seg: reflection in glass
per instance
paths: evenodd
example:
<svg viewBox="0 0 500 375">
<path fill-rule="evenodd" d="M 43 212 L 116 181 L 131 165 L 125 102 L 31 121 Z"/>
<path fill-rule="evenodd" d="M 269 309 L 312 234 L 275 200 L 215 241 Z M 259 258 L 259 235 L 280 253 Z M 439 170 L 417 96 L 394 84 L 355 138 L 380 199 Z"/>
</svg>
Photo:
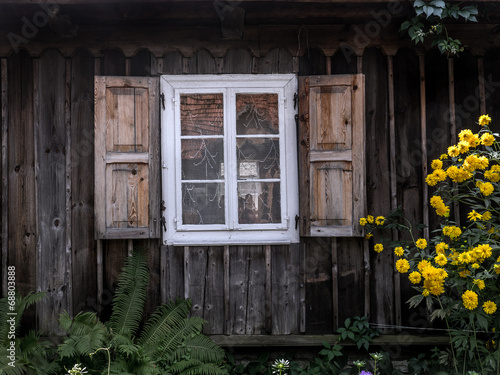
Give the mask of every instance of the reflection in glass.
<svg viewBox="0 0 500 375">
<path fill-rule="evenodd" d="M 237 134 L 240 135 L 267 134 L 279 134 L 278 98 L 277 94 L 262 93 L 264 94 L 236 94 L 236 118 Z"/>
<path fill-rule="evenodd" d="M 246 181 L 238 183 L 238 224 L 281 223 L 280 182 L 264 182 Z"/>
<path fill-rule="evenodd" d="M 182 223 L 196 225 L 221 224 L 225 224 L 224 207 L 224 183 L 182 183 Z"/>
<path fill-rule="evenodd" d="M 182 177 L 183 180 L 210 180 L 222 178 L 221 173 L 222 165 L 224 160 L 223 143 L 223 139 L 204 139 L 196 136 L 196 138 L 182 139 L 181 143 Z"/>
<path fill-rule="evenodd" d="M 223 102 L 223 93 L 217 94 L 180 94 L 181 132 L 181 136 L 206 135 L 224 135 Z"/>
<path fill-rule="evenodd" d="M 263 138 L 241 138 L 237 140 L 237 159 L 239 167 L 238 174 L 238 179 L 243 179 L 256 178 L 260 179 L 275 178 L 280 178 L 280 158 L 279 139 Z"/>
</svg>

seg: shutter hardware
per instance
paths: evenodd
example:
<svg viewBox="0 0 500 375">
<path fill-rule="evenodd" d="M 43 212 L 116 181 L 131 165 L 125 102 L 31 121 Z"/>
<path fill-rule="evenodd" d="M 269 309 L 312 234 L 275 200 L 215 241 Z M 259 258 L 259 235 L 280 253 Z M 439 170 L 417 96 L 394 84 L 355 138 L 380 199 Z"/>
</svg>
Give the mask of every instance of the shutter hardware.
<svg viewBox="0 0 500 375">
<path fill-rule="evenodd" d="M 297 93 L 294 93 L 293 101 L 294 103 L 294 110 L 296 109 L 298 97 Z"/>
<path fill-rule="evenodd" d="M 160 96 L 163 110 L 165 110 L 165 97 L 164 93 L 161 93 Z"/>
</svg>

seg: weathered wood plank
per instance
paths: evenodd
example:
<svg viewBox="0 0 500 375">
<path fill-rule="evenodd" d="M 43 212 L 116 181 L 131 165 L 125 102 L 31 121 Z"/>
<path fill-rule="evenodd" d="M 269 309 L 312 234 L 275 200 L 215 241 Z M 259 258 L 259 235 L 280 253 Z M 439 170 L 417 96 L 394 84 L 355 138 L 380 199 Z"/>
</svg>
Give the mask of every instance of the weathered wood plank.
<svg viewBox="0 0 500 375">
<path fill-rule="evenodd" d="M 8 200 L 2 203 L 3 210 L 5 240 L 2 242 L 6 248 L 4 262 L 16 267 L 16 285 L 20 293 L 24 295 L 36 289 L 36 244 L 37 240 L 36 223 L 36 210 L 35 197 L 36 193 L 35 176 L 35 149 L 33 115 L 33 66 L 32 59 L 22 50 L 19 54 L 12 55 L 4 65 L 2 83 L 6 91 L 2 93 L 2 99 L 3 131 L 4 136 L 2 147 L 5 168 L 4 173 L 4 200 L 8 195 Z M 34 320 L 34 311 L 30 311 L 27 315 Z"/>
<path fill-rule="evenodd" d="M 336 249 L 337 253 L 338 273 L 337 277 L 338 301 L 339 306 L 338 311 L 338 323 L 341 327 L 347 318 L 358 316 L 364 316 L 366 308 L 365 289 L 370 286 L 366 284 L 365 274 L 364 251 L 363 245 L 365 240 L 361 238 L 342 238 L 337 241 Z"/>
<path fill-rule="evenodd" d="M 217 69 L 215 59 L 210 52 L 204 49 L 197 50 L 196 56 L 197 74 L 213 74 L 217 73 Z"/>
<path fill-rule="evenodd" d="M 121 50 L 115 49 L 111 49 L 103 51 L 101 59 L 101 69 L 100 74 L 103 75 L 126 76 L 126 60 L 125 56 Z"/>
<path fill-rule="evenodd" d="M 207 247 L 185 247 L 185 255 L 189 257 L 187 261 L 185 258 L 185 276 L 189 274 L 189 278 L 186 279 L 188 293 L 186 293 L 186 297 L 191 299 L 192 303 L 191 311 L 193 316 L 197 316 L 203 318 L 203 314 L 205 305 L 205 295 L 207 271 Z"/>
<path fill-rule="evenodd" d="M 145 49 L 142 49 L 135 54 L 130 60 L 130 71 L 128 75 L 135 76 L 150 76 L 152 72 L 151 71 L 151 65 L 152 53 Z"/>
<path fill-rule="evenodd" d="M 358 73 L 357 64 L 357 56 L 348 48 L 346 47 L 339 50 L 332 56 L 331 63 L 332 67 L 331 70 L 332 74 L 354 74 Z"/>
<path fill-rule="evenodd" d="M 299 303 L 300 287 L 299 264 L 300 256 L 298 244 L 293 244 L 289 246 L 274 246 L 272 254 L 272 291 L 273 299 L 272 312 L 273 316 L 272 327 L 272 334 L 295 334 L 299 332 Z"/>
<path fill-rule="evenodd" d="M 204 333 L 209 334 L 224 334 L 224 247 L 209 247 L 207 251 L 207 269 L 206 276 L 203 318 L 208 322 L 204 327 Z"/>
<path fill-rule="evenodd" d="M 3 58 L 0 61 L 0 143 L 1 147 L 0 158 L 0 174 L 1 178 L 0 189 L 0 199 L 2 205 L 0 211 L 0 232 L 2 237 L 0 253 L 0 279 L 2 283 L 1 294 L 6 297 L 8 290 L 7 270 L 8 264 L 8 171 L 8 148 L 7 144 L 8 130 L 8 78 L 8 60 Z"/>
<path fill-rule="evenodd" d="M 248 262 L 250 247 L 239 246 L 230 248 L 229 269 L 229 310 L 230 334 L 242 335 L 246 333 L 246 326 L 247 314 L 249 261 Z"/>
<path fill-rule="evenodd" d="M 228 74 L 247 74 L 252 73 L 252 57 L 249 51 L 242 49 L 230 49 L 226 54 L 223 59 L 223 73 Z"/>
<path fill-rule="evenodd" d="M 299 58 L 299 69 L 298 71 L 300 76 L 315 75 L 322 75 L 326 74 L 326 60 L 324 54 L 320 50 L 312 47 L 309 51 L 308 49 L 305 54 Z"/>
<path fill-rule="evenodd" d="M 327 332 L 333 332 L 333 306 L 332 275 L 331 240 L 326 238 L 306 238 L 304 241 L 306 247 L 305 251 L 307 255 L 305 262 L 306 290 L 306 332 L 309 334 L 317 334 Z"/>
<path fill-rule="evenodd" d="M 104 245 L 103 254 L 103 287 L 101 320 L 107 321 L 111 315 L 112 299 L 117 286 L 118 279 L 126 258 L 128 257 L 127 240 L 108 240 L 103 241 Z"/>
<path fill-rule="evenodd" d="M 37 310 L 40 321 L 40 331 L 58 333 L 58 317 L 61 312 L 70 309 L 69 303 L 70 299 L 66 291 L 70 286 L 69 274 L 66 270 L 68 253 L 66 251 L 66 223 L 66 160 L 65 156 L 66 140 L 65 108 L 66 90 L 66 61 L 56 50 L 49 50 L 41 56 L 35 73 L 36 89 L 35 88 L 36 102 L 35 140 L 37 151 L 36 165 L 37 195 L 38 252 L 37 263 L 37 289 L 48 292 L 46 296 L 37 306 Z"/>
<path fill-rule="evenodd" d="M 258 59 L 258 63 L 257 72 L 261 74 L 265 74 L 280 73 L 279 68 L 280 60 L 279 62 L 280 51 L 279 47 L 271 50 L 264 56 Z"/>
<path fill-rule="evenodd" d="M 422 181 L 421 156 L 421 146 L 420 141 L 421 137 L 420 120 L 419 88 L 420 84 L 419 77 L 419 59 L 412 51 L 405 49 L 398 52 L 394 59 L 395 123 L 396 145 L 395 155 L 396 167 L 397 197 L 398 205 L 403 207 L 405 216 L 413 223 L 422 223 L 422 197 L 421 193 Z M 414 293 L 406 277 L 401 277 L 401 301 L 407 301 Z M 409 316 L 415 312 L 409 310 L 408 304 L 402 302 L 402 325 L 408 325 Z M 410 236 L 406 233 L 400 233 L 400 239 L 407 240 Z M 414 236 L 421 236 L 421 233 L 414 232 Z"/>
<path fill-rule="evenodd" d="M 391 205 L 390 186 L 389 129 L 387 60 L 380 50 L 373 48 L 368 48 L 363 55 L 362 67 L 365 75 L 366 111 L 366 155 L 370 155 L 366 159 L 366 183 L 367 213 L 374 215 L 387 215 Z M 371 250 L 371 267 L 372 271 L 370 283 L 371 293 L 371 320 L 381 323 L 394 324 L 395 320 L 394 301 L 394 283 L 393 278 L 387 275 L 393 275 L 393 252 L 387 251 L 377 254 Z M 374 243 L 379 242 L 380 238 L 378 234 L 373 238 Z"/>
<path fill-rule="evenodd" d="M 265 299 L 267 287 L 266 282 L 266 258 L 265 247 L 257 246 L 251 246 L 249 256 L 248 287 L 248 294 L 247 317 L 246 321 L 245 334 L 250 335 L 266 333 L 266 299 Z"/>
<path fill-rule="evenodd" d="M 166 268 L 163 288 L 166 288 L 166 297 L 165 301 L 169 301 L 174 299 L 177 297 L 184 297 L 184 278 L 183 255 L 183 249 L 179 247 L 167 246 L 165 248 Z"/>
<path fill-rule="evenodd" d="M 183 70 L 182 55 L 180 52 L 174 51 L 176 52 L 171 52 L 162 57 L 163 63 L 163 74 L 182 74 Z"/>
<path fill-rule="evenodd" d="M 71 228 L 73 269 L 72 267 L 73 291 L 75 298 L 73 307 L 75 313 L 95 307 L 95 301 L 97 293 L 96 252 L 96 246 L 94 238 L 94 112 L 93 98 L 95 64 L 94 57 L 87 51 L 80 51 L 72 58 L 71 97 L 71 176 L 72 182 L 71 209 Z"/>
<path fill-rule="evenodd" d="M 428 51 L 425 57 L 425 98 L 426 134 L 422 134 L 423 150 L 422 158 L 424 178 L 431 171 L 430 166 L 431 161 L 437 158 L 444 153 L 449 145 L 457 143 L 452 138 L 452 129 L 450 123 L 450 111 L 448 62 L 446 58 L 440 54 L 438 50 Z M 434 209 L 430 209 L 428 213 L 429 215 L 429 229 L 439 228 L 439 225 L 443 220 L 437 216 Z M 424 186 L 423 193 L 423 199 L 424 209 L 429 206 L 429 199 L 436 188 L 430 187 L 426 190 Z M 428 196 L 426 197 L 426 191 L 428 191 Z"/>
</svg>

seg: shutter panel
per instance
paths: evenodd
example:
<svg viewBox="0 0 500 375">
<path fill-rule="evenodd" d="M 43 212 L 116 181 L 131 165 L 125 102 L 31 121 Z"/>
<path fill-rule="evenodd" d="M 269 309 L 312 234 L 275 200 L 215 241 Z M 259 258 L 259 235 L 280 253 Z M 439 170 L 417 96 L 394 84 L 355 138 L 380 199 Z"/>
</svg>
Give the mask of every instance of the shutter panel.
<svg viewBox="0 0 500 375">
<path fill-rule="evenodd" d="M 363 74 L 299 77 L 299 143 L 299 166 L 300 212 L 301 236 L 339 237 L 362 236 L 362 228 L 359 224 L 359 218 L 363 216 L 365 207 L 365 191 L 364 140 L 365 134 L 364 115 L 365 111 L 364 96 L 364 76 Z"/>
<path fill-rule="evenodd" d="M 104 239 L 160 238 L 160 219 L 159 124 L 158 77 L 114 77 L 96 76 L 95 81 L 95 197 L 96 238 Z"/>
</svg>

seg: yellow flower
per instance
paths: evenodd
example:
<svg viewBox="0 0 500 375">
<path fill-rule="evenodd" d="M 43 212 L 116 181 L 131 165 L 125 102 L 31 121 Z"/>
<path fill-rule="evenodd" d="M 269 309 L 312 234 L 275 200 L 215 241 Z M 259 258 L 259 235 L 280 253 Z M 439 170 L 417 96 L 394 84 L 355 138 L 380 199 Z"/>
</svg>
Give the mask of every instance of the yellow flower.
<svg viewBox="0 0 500 375">
<path fill-rule="evenodd" d="M 477 220 L 481 220 L 483 216 L 474 210 L 472 210 L 468 215 L 468 219 L 475 222 Z"/>
<path fill-rule="evenodd" d="M 480 140 L 482 145 L 486 146 L 490 146 L 494 143 L 495 139 L 495 137 L 490 133 L 485 133 L 481 136 Z"/>
<path fill-rule="evenodd" d="M 397 271 L 401 273 L 407 273 L 410 267 L 409 262 L 405 259 L 398 259 L 400 260 L 396 261 L 396 267 Z"/>
<path fill-rule="evenodd" d="M 491 168 L 490 170 L 486 171 L 485 170 L 484 177 L 492 182 L 496 182 L 500 181 L 500 173 L 496 171 Z"/>
<path fill-rule="evenodd" d="M 359 220 L 359 224 L 362 226 L 365 226 L 367 223 L 367 219 L 363 217 L 364 218 L 360 218 Z"/>
<path fill-rule="evenodd" d="M 444 160 L 448 158 L 448 155 L 447 154 L 444 154 L 440 155 L 439 159 L 442 160 Z"/>
<path fill-rule="evenodd" d="M 374 217 L 372 215 L 368 215 L 367 218 L 366 217 L 368 223 L 372 224 L 374 221 Z"/>
<path fill-rule="evenodd" d="M 475 292 L 468 290 L 462 294 L 462 298 L 465 309 L 466 308 L 470 310 L 474 310 L 477 307 L 478 303 L 478 296 Z"/>
<path fill-rule="evenodd" d="M 470 266 L 474 269 L 479 269 L 480 267 L 480 265 L 478 263 L 474 263 Z"/>
<path fill-rule="evenodd" d="M 487 221 L 489 221 L 492 217 L 492 215 L 490 211 L 485 211 L 482 215 L 482 220 Z"/>
<path fill-rule="evenodd" d="M 486 314 L 492 314 L 496 312 L 497 308 L 496 304 L 492 301 L 488 300 L 489 301 L 484 302 L 482 306 Z"/>
<path fill-rule="evenodd" d="M 448 245 L 446 243 L 442 242 L 438 244 L 437 244 L 435 248 L 436 248 L 436 253 L 439 254 L 445 254 L 445 250 L 448 249 Z"/>
<path fill-rule="evenodd" d="M 427 297 L 429 294 L 429 290 L 425 289 L 422 291 L 422 295 L 425 297 Z"/>
<path fill-rule="evenodd" d="M 460 153 L 459 148 L 458 150 L 457 146 L 451 146 L 447 149 L 449 157 L 457 157 Z"/>
<path fill-rule="evenodd" d="M 429 261 L 424 259 L 425 260 L 421 260 L 418 265 L 418 270 L 421 272 L 423 272 L 424 268 L 425 268 L 430 265 L 430 262 Z"/>
<path fill-rule="evenodd" d="M 435 260 L 436 264 L 440 265 L 441 266 L 445 266 L 443 265 L 447 264 L 447 258 L 444 254 L 440 254 L 436 256 L 434 260 Z"/>
<path fill-rule="evenodd" d="M 473 284 L 477 286 L 479 290 L 481 290 L 485 288 L 485 284 L 484 280 L 478 279 L 474 279 L 473 282 Z"/>
<path fill-rule="evenodd" d="M 364 238 L 367 239 L 369 239 L 374 236 L 373 235 L 372 233 L 367 233 Z"/>
<path fill-rule="evenodd" d="M 445 226 L 443 229 L 443 234 L 449 237 L 453 240 L 457 239 L 461 234 L 462 232 L 460 228 L 455 226 Z"/>
<path fill-rule="evenodd" d="M 476 184 L 480 191 L 484 196 L 488 196 L 492 194 L 494 190 L 494 189 L 493 185 L 489 182 L 484 183 L 481 181 L 477 181 Z"/>
<path fill-rule="evenodd" d="M 376 225 L 383 225 L 385 221 L 385 217 L 383 216 L 377 216 L 375 220 Z"/>
<path fill-rule="evenodd" d="M 383 244 L 377 243 L 379 244 L 375 244 L 374 246 L 374 250 L 378 253 L 381 253 L 379 252 L 383 251 Z"/>
<path fill-rule="evenodd" d="M 470 145 L 467 141 L 459 141 L 457 145 L 458 152 L 461 154 L 467 153 L 469 151 Z"/>
<path fill-rule="evenodd" d="M 420 283 L 421 279 L 421 274 L 419 272 L 415 271 L 414 271 L 409 274 L 408 278 L 411 283 L 416 284 Z"/>
<path fill-rule="evenodd" d="M 490 119 L 489 115 L 481 115 L 479 118 L 478 122 L 480 126 L 489 125 L 490 121 L 491 123 L 491 117 Z"/>
<path fill-rule="evenodd" d="M 462 278 L 468 278 L 466 277 L 470 275 L 470 271 L 468 270 L 463 270 L 459 272 L 459 276 Z"/>
<path fill-rule="evenodd" d="M 431 168 L 435 170 L 438 169 L 442 169 L 443 163 L 442 161 L 438 159 L 434 159 L 431 163 Z"/>
<path fill-rule="evenodd" d="M 397 246 L 394 250 L 395 255 L 399 256 L 399 257 L 403 256 L 404 252 L 404 250 L 400 245 L 398 248 Z"/>
<path fill-rule="evenodd" d="M 421 249 L 425 249 L 427 246 L 427 241 L 425 239 L 421 238 L 419 238 L 416 242 L 416 247 Z"/>
</svg>

